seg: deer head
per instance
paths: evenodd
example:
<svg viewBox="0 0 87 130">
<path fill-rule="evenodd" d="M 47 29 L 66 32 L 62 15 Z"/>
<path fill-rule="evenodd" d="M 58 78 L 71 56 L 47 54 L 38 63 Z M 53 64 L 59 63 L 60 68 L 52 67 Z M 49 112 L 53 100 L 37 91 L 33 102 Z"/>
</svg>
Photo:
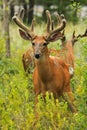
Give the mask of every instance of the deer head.
<svg viewBox="0 0 87 130">
<path fill-rule="evenodd" d="M 32 45 L 34 52 L 35 59 L 36 57 L 37 59 L 40 58 L 43 53 L 43 52 L 47 50 L 47 45 L 51 42 L 58 40 L 61 36 L 62 35 L 61 32 L 65 27 L 66 25 L 66 21 L 64 17 L 64 15 L 59 16 L 58 14 L 57 17 L 60 17 L 60 25 L 55 29 L 52 28 L 52 24 L 50 12 L 47 10 L 46 9 L 47 20 L 47 24 L 46 31 L 45 35 L 41 36 L 37 36 L 34 32 L 34 20 L 33 18 L 32 23 L 30 29 L 26 26 L 24 25 L 21 19 L 22 16 L 23 18 L 23 15 L 22 15 L 24 11 L 24 9 L 22 9 L 19 15 L 14 15 L 12 19 L 14 20 L 14 22 L 22 29 L 19 29 L 19 32 L 22 38 L 26 40 L 31 40 Z"/>
</svg>

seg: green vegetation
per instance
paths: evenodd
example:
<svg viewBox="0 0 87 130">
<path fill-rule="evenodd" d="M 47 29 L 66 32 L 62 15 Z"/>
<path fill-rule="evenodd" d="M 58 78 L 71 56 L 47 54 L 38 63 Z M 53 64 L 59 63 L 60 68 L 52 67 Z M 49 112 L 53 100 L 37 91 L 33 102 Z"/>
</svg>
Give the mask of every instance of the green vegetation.
<svg viewBox="0 0 87 130">
<path fill-rule="evenodd" d="M 50 100 L 49 95 L 47 92 L 46 99 L 46 103 L 44 103 L 43 99 L 42 99 L 40 94 L 39 98 L 38 96 L 39 102 L 37 106 L 37 111 L 39 114 L 39 118 L 35 120 L 34 105 L 34 101 L 35 95 L 33 91 L 32 74 L 31 74 L 27 76 L 26 75 L 23 69 L 21 58 L 24 51 L 30 46 L 29 43 L 21 39 L 18 32 L 18 28 L 15 27 L 17 26 L 11 25 L 10 29 L 11 41 L 11 58 L 6 58 L 4 57 L 5 53 L 5 43 L 4 39 L 2 35 L 0 35 L 0 130 L 34 130 L 34 124 L 36 124 L 36 130 L 86 130 L 87 128 L 87 38 L 79 39 L 79 40 L 75 45 L 74 47 L 75 51 L 75 64 L 76 62 L 75 69 L 75 74 L 71 82 L 71 84 L 75 97 L 75 104 L 78 110 L 79 111 L 75 114 L 71 113 L 67 106 L 67 103 L 62 100 L 60 103 L 58 100 L 54 101 L 53 95 L 51 95 L 51 99 Z M 70 23 L 68 24 L 67 22 L 67 27 L 65 32 L 67 36 L 68 39 L 70 39 L 72 35 L 74 29 L 76 30 L 76 34 L 83 33 L 86 28 L 86 25 L 82 23 L 78 24 L 79 25 L 74 26 Z M 41 27 L 37 25 L 36 32 L 41 31 L 38 33 L 42 33 L 43 28 L 46 28 L 43 24 Z M 57 42 L 48 46 L 53 48 L 53 47 L 58 49 L 59 45 L 56 45 L 60 42 L 59 41 Z"/>
</svg>

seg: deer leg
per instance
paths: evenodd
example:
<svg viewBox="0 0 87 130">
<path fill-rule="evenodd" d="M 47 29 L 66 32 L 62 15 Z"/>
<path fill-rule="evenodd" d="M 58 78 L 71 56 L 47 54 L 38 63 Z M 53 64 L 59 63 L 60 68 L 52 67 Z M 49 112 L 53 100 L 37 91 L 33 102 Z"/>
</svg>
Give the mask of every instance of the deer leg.
<svg viewBox="0 0 87 130">
<path fill-rule="evenodd" d="M 77 112 L 76 108 L 73 102 L 74 101 L 74 97 L 72 92 L 64 92 L 63 94 L 63 98 L 66 102 L 67 101 L 69 107 L 72 112 L 75 113 Z"/>
<path fill-rule="evenodd" d="M 62 97 L 63 95 L 64 100 L 67 101 L 69 107 L 73 113 L 76 113 L 77 111 L 75 106 L 73 102 L 74 102 L 74 96 L 72 91 L 70 87 L 70 84 L 68 84 L 64 91 Z"/>
</svg>

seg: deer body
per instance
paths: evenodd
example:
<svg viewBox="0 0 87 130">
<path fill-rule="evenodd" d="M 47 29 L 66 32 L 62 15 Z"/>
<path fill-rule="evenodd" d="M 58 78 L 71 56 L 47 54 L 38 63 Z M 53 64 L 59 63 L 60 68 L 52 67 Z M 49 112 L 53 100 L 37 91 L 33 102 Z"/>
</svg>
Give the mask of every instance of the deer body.
<svg viewBox="0 0 87 130">
<path fill-rule="evenodd" d="M 72 45 L 72 41 L 67 41 L 61 46 L 63 47 L 59 50 L 54 49 L 50 49 L 50 54 L 52 54 L 52 53 L 57 57 L 59 58 L 57 59 L 62 59 L 65 64 L 67 64 L 67 65 L 69 68 L 69 72 L 72 78 L 74 70 L 74 50 Z"/>
<path fill-rule="evenodd" d="M 67 65 L 68 64 L 70 67 L 74 68 L 74 54 L 73 45 L 71 40 L 67 41 L 66 40 L 63 46 L 62 44 L 62 48 L 59 52 L 60 59 L 61 57 Z"/>
<path fill-rule="evenodd" d="M 74 68 L 74 52 L 73 48 L 72 43 L 71 41 L 67 41 L 66 45 L 64 47 L 66 50 L 65 58 L 65 62 Z"/>
<path fill-rule="evenodd" d="M 70 76 L 69 72 L 68 67 L 63 61 L 58 59 L 57 57 L 49 56 L 49 52 L 47 46 L 47 45 L 42 46 L 44 45 L 42 44 L 46 42 L 44 38 L 38 36 L 34 41 L 33 39 L 33 43 L 35 43 L 35 45 L 33 47 L 34 52 L 36 57 L 35 60 L 35 68 L 33 76 L 34 85 L 34 89 L 36 94 L 37 95 L 41 93 L 45 94 L 46 91 L 53 92 L 54 96 L 54 97 L 59 98 L 57 97 L 62 96 L 63 92 L 65 91 L 70 91 L 70 87 L 69 90 L 68 89 L 68 88 L 70 84 Z M 41 38 L 41 42 L 40 40 Z"/>
<path fill-rule="evenodd" d="M 34 89 L 37 96 L 37 94 L 42 93 L 47 91 L 52 92 L 53 92 L 53 93 L 56 97 L 57 99 L 60 95 L 61 97 L 64 90 L 64 88 L 68 85 L 70 81 L 68 80 L 70 80 L 69 75 L 69 73 L 67 68 L 65 65 L 66 72 L 68 73 L 67 75 L 69 76 L 66 77 L 63 67 L 58 63 L 60 62 L 56 61 L 56 65 L 54 60 L 50 58 L 49 60 L 44 62 L 45 61 L 41 61 L 39 65 L 39 63 L 36 63 L 36 67 L 34 73 L 34 84 L 35 88 Z M 43 63 L 46 63 L 46 66 L 44 67 Z M 37 93 L 37 89 L 40 90 L 39 93 Z M 67 81 L 69 82 L 66 82 L 66 78 L 68 77 Z M 39 89 L 38 87 L 39 85 Z"/>
<path fill-rule="evenodd" d="M 34 57 L 32 48 L 30 48 L 25 52 L 23 53 L 22 57 L 22 61 L 25 72 L 31 73 L 31 68 L 35 67 L 34 66 Z"/>
</svg>

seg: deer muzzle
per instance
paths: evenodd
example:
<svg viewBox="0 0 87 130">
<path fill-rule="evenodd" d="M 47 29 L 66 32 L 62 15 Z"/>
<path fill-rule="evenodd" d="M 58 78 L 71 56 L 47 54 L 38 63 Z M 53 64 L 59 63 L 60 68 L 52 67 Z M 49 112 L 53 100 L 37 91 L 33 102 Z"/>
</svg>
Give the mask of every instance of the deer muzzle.
<svg viewBox="0 0 87 130">
<path fill-rule="evenodd" d="M 39 59 L 41 55 L 38 53 L 36 55 L 35 53 L 35 58 L 38 59 Z"/>
</svg>

